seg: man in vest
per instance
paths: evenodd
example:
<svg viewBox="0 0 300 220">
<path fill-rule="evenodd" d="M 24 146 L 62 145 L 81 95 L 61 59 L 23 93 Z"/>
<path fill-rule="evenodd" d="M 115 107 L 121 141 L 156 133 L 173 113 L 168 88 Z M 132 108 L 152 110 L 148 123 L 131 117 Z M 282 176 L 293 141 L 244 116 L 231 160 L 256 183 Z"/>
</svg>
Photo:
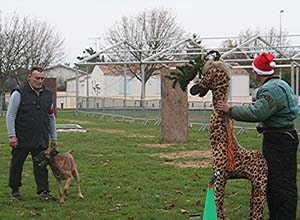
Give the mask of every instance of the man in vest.
<svg viewBox="0 0 300 220">
<path fill-rule="evenodd" d="M 267 200 L 269 211 L 270 220 L 296 220 L 297 199 L 298 200 L 296 176 L 297 176 L 297 147 L 299 143 L 298 136 L 294 126 L 294 121 L 297 117 L 299 113 L 297 98 L 289 85 L 284 81 L 280 79 L 278 75 L 274 74 L 275 63 L 272 54 L 267 53 L 263 53 L 255 59 L 252 64 L 255 78 L 263 84 L 256 92 L 254 99 L 254 103 L 248 106 L 236 106 L 232 107 L 228 104 L 221 101 L 217 104 L 217 109 L 229 114 L 235 120 L 249 122 L 258 122 L 257 129 L 259 133 L 263 133 L 263 153 L 266 159 L 268 166 L 268 171 Z"/>
<path fill-rule="evenodd" d="M 48 173 L 47 167 L 40 167 L 37 161 L 33 159 L 36 156 L 42 151 L 49 147 L 49 134 L 51 138 L 51 147 L 57 147 L 56 121 L 52 101 L 52 92 L 45 88 L 43 84 L 45 77 L 42 69 L 38 67 L 33 67 L 29 73 L 27 79 L 21 86 L 13 90 L 12 90 L 6 118 L 7 130 L 8 130 L 9 144 L 12 148 L 12 155 L 9 173 L 9 186 L 11 189 L 11 196 L 13 200 L 21 200 L 21 195 L 19 189 L 22 185 L 22 172 L 24 163 L 29 153 L 31 153 L 33 164 L 34 177 L 37 187 L 37 192 L 42 200 L 54 200 L 54 197 L 49 194 Z"/>
</svg>

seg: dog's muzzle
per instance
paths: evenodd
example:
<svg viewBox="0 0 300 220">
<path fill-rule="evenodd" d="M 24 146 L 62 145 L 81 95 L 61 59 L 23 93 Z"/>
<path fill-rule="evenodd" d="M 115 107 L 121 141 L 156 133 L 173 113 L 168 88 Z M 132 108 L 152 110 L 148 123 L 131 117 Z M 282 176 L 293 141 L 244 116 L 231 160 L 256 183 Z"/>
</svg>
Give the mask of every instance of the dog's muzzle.
<svg viewBox="0 0 300 220">
<path fill-rule="evenodd" d="M 196 84 L 194 85 L 190 88 L 190 94 L 194 96 L 199 94 L 200 97 L 202 97 L 206 95 L 208 93 L 209 89 L 207 88 L 201 87 L 200 85 Z"/>
<path fill-rule="evenodd" d="M 45 156 L 43 152 L 41 152 L 38 156 L 34 157 L 34 159 L 38 164 L 39 167 L 44 167 L 48 165 L 49 161 L 49 159 Z"/>
</svg>

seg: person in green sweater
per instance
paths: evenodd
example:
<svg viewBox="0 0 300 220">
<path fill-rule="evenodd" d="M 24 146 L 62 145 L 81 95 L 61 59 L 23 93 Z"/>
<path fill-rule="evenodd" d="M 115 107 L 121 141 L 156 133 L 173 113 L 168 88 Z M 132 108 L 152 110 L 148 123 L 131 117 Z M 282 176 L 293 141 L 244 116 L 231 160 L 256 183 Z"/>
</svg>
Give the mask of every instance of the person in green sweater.
<svg viewBox="0 0 300 220">
<path fill-rule="evenodd" d="M 232 106 L 222 101 L 218 102 L 216 107 L 218 111 L 222 111 L 227 114 L 236 121 L 253 122 L 257 122 L 257 131 L 263 134 L 263 144 L 262 148 L 263 154 L 267 161 L 268 167 L 268 171 L 267 200 L 270 220 L 296 220 L 297 199 L 298 201 L 296 180 L 297 172 L 297 149 L 299 142 L 297 132 L 294 127 L 294 121 L 299 114 L 299 109 L 296 96 L 290 86 L 277 75 L 274 72 L 275 63 L 273 60 L 273 55 L 265 52 L 254 59 L 252 65 L 255 78 L 263 85 L 257 89 L 254 102 L 248 106 Z"/>
</svg>

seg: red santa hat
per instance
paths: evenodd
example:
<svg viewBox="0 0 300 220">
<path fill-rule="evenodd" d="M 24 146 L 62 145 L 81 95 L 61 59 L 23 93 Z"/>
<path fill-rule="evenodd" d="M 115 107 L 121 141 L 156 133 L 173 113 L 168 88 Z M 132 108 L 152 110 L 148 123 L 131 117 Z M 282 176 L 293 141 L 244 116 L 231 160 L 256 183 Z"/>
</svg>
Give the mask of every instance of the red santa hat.
<svg viewBox="0 0 300 220">
<path fill-rule="evenodd" d="M 253 70 L 259 75 L 272 75 L 274 72 L 274 68 L 276 64 L 273 60 L 273 55 L 268 53 L 263 52 L 262 54 L 255 58 L 252 64 Z"/>
</svg>

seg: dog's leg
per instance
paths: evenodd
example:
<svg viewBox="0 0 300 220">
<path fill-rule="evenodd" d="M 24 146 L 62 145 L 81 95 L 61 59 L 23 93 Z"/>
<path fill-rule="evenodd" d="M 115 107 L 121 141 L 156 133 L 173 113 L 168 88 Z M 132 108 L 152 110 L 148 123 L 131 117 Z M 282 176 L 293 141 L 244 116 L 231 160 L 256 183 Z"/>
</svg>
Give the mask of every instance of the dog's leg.
<svg viewBox="0 0 300 220">
<path fill-rule="evenodd" d="M 79 176 L 78 171 L 77 169 L 74 169 L 72 173 L 72 174 L 76 181 L 78 192 L 79 197 L 83 199 L 84 197 L 81 192 L 80 185 L 80 180 Z"/>
<path fill-rule="evenodd" d="M 56 179 L 58 191 L 59 191 L 60 202 L 63 203 L 64 203 L 64 195 L 62 187 L 62 184 L 60 179 Z"/>
<path fill-rule="evenodd" d="M 67 178 L 67 179 L 66 183 L 64 187 L 64 195 L 67 195 L 68 194 L 68 190 L 72 180 L 72 176 L 70 173 Z"/>
</svg>

